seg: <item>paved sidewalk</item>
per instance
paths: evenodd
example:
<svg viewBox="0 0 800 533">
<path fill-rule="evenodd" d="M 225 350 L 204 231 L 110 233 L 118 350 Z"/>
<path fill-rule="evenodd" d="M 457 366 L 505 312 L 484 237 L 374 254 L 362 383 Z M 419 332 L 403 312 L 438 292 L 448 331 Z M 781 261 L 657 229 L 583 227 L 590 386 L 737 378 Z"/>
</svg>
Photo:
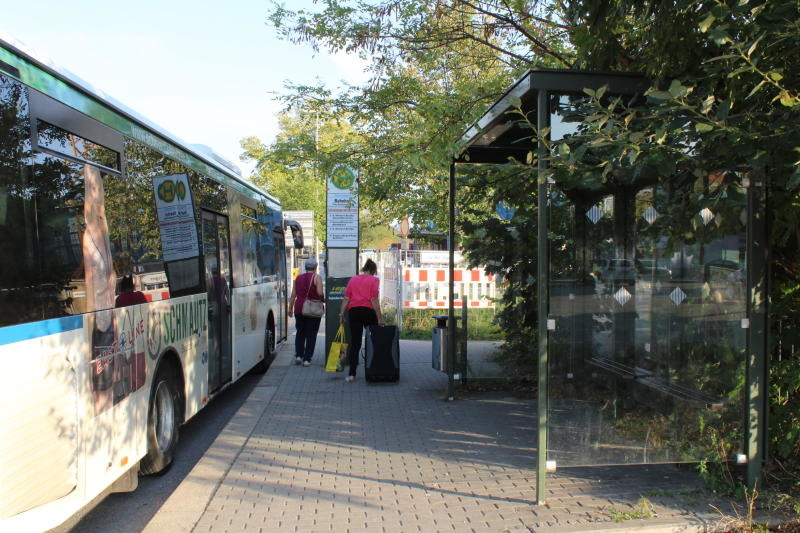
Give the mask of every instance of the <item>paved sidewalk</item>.
<svg viewBox="0 0 800 533">
<path fill-rule="evenodd" d="M 324 373 L 321 336 L 312 367 L 293 366 L 291 343 L 285 344 L 261 383 L 200 462 L 157 513 L 144 531 L 205 532 L 367 531 L 402 532 L 490 532 L 647 530 L 652 531 L 705 531 L 720 523 L 721 515 L 708 506 L 712 503 L 730 514 L 730 501 L 710 501 L 692 470 L 667 466 L 564 469 L 548 475 L 548 504 L 535 506 L 536 402 L 502 393 L 471 394 L 450 403 L 442 400 L 447 377 L 431 369 L 429 341 L 403 341 L 400 384 L 366 384 L 361 367 L 356 383 L 344 383 L 344 375 Z M 654 518 L 613 523 L 612 518 L 630 512 L 643 495 L 653 504 Z"/>
</svg>

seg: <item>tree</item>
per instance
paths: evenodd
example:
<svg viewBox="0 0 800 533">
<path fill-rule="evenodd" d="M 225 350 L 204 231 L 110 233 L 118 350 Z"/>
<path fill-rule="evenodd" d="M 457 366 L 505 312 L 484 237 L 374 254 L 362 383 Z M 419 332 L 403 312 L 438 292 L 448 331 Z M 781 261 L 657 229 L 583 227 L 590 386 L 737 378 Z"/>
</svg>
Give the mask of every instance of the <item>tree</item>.
<svg viewBox="0 0 800 533">
<path fill-rule="evenodd" d="M 285 101 L 288 106 L 313 104 L 347 116 L 360 136 L 353 152 L 341 156 L 357 160 L 363 176 L 361 194 L 392 220 L 408 215 L 419 223 L 433 222 L 438 230 L 447 230 L 448 167 L 458 149 L 459 138 L 486 107 L 501 95 L 510 81 L 532 66 L 569 68 L 576 59 L 567 38 L 569 27 L 562 22 L 558 7 L 552 2 L 534 1 L 392 0 L 355 3 L 352 8 L 338 1 L 328 1 L 319 12 L 289 11 L 273 4 L 270 20 L 284 37 L 295 42 L 309 42 L 332 51 L 345 50 L 370 59 L 372 80 L 368 88 L 352 88 L 336 96 L 324 87 L 289 86 Z M 517 306 L 522 299 L 533 297 L 531 277 L 535 272 L 531 249 L 520 246 L 519 239 L 535 234 L 524 224 L 515 234 L 496 227 L 485 214 L 493 211 L 493 199 L 518 199 L 522 193 L 532 198 L 531 179 L 526 186 L 510 180 L 512 187 L 497 186 L 496 195 L 483 188 L 462 183 L 459 203 L 465 216 L 459 219 L 472 261 L 506 277 L 505 305 L 497 317 L 512 341 L 507 344 L 509 353 L 525 353 L 535 329 L 536 315 L 532 306 Z M 502 259 L 497 258 L 498 249 L 505 250 Z"/>
<path fill-rule="evenodd" d="M 368 213 L 362 213 L 362 219 L 360 227 L 360 233 L 359 240 L 361 249 L 370 249 L 383 250 L 387 249 L 392 243 L 397 242 L 398 238 L 393 230 L 389 226 L 383 225 L 377 225 L 372 223 Z"/>
<path fill-rule="evenodd" d="M 245 138 L 240 142 L 244 152 L 241 157 L 244 161 L 255 161 L 257 165 L 252 179 L 255 183 L 280 200 L 284 210 L 312 210 L 315 214 L 315 224 L 317 235 L 324 235 L 326 226 L 325 216 L 326 178 L 330 172 L 342 159 L 340 155 L 349 151 L 354 138 L 351 126 L 343 119 L 338 120 L 307 107 L 294 113 L 284 113 L 280 118 L 280 132 L 275 142 L 267 147 L 256 137 Z"/>
<path fill-rule="evenodd" d="M 566 27 L 560 21 L 552 3 L 536 1 L 395 0 L 378 2 L 359 1 L 353 5 L 331 0 L 318 12 L 290 11 L 274 3 L 269 19 L 283 37 L 295 42 L 304 42 L 333 51 L 344 50 L 369 58 L 372 80 L 367 88 L 352 87 L 337 96 L 324 87 L 289 86 L 285 98 L 287 106 L 312 104 L 337 116 L 346 116 L 359 136 L 357 143 L 339 157 L 354 161 L 362 171 L 361 193 L 391 219 L 411 215 L 414 220 L 436 223 L 441 230 L 446 228 L 447 170 L 461 135 L 487 105 L 501 94 L 509 80 L 533 64 L 548 66 L 570 66 L 572 58 L 566 39 Z"/>
<path fill-rule="evenodd" d="M 581 110 L 586 117 L 580 133 L 553 145 L 552 171 L 557 182 L 649 181 L 665 184 L 716 173 L 742 176 L 768 184 L 770 199 L 771 294 L 770 319 L 776 341 L 770 366 L 770 449 L 774 462 L 796 472 L 800 462 L 800 361 L 794 348 L 800 340 L 800 330 L 795 311 L 800 303 L 800 210 L 800 97 L 800 59 L 796 52 L 800 39 L 800 3 L 790 0 L 659 2 L 643 3 L 620 0 L 612 2 L 582 1 L 566 2 L 565 19 L 570 21 L 578 66 L 600 69 L 624 67 L 648 74 L 654 82 L 644 105 L 630 106 L 587 90 L 588 103 Z M 676 231 L 686 225 L 678 221 Z"/>
<path fill-rule="evenodd" d="M 800 330 L 793 311 L 800 303 L 800 209 L 800 81 L 799 77 L 800 5 L 796 0 L 568 0 L 545 2 L 502 0 L 392 0 L 346 4 L 328 0 L 319 13 L 291 12 L 274 5 L 270 20 L 288 39 L 360 54 L 371 59 L 373 81 L 369 88 L 334 97 L 318 88 L 289 88 L 296 94 L 320 93 L 328 107 L 350 113 L 356 130 L 364 135 L 359 146 L 366 165 L 371 164 L 369 194 L 408 213 L 436 220 L 434 209 L 443 213 L 445 171 L 461 131 L 526 67 L 547 66 L 642 72 L 653 81 L 645 105 L 628 106 L 599 92 L 587 92 L 580 132 L 552 145 L 551 174 L 561 183 L 579 180 L 586 184 L 633 180 L 667 183 L 716 172 L 731 172 L 767 180 L 771 190 L 772 322 L 782 326 L 771 370 L 771 428 L 773 457 L 797 467 L 800 462 L 800 359 L 789 347 L 797 346 Z M 494 222 L 487 209 L 494 201 L 532 196 L 530 171 L 508 168 L 500 181 L 476 171 L 464 183 L 468 203 L 460 221 L 470 233 L 465 244 L 478 260 L 497 259 L 489 268 L 508 272 L 516 290 L 508 305 L 530 298 L 535 249 L 515 246 L 523 236 L 513 234 L 531 228 L 536 216 L 535 206 L 517 212 L 514 227 Z M 535 335 L 526 316 L 517 331 L 535 342 Z"/>
<path fill-rule="evenodd" d="M 410 59 L 437 59 L 459 51 L 459 58 L 474 63 L 494 63 L 498 58 L 512 68 L 519 65 L 536 63 L 548 59 L 563 67 L 571 67 L 572 57 L 563 46 L 564 37 L 569 27 L 560 22 L 554 3 L 540 0 L 396 0 L 371 1 L 363 0 L 352 3 L 328 0 L 320 12 L 290 11 L 274 1 L 269 19 L 282 36 L 297 42 L 310 42 L 315 48 L 324 47 L 334 51 L 344 50 L 350 53 L 361 53 L 373 57 L 373 71 L 378 78 L 399 63 L 408 63 Z"/>
</svg>

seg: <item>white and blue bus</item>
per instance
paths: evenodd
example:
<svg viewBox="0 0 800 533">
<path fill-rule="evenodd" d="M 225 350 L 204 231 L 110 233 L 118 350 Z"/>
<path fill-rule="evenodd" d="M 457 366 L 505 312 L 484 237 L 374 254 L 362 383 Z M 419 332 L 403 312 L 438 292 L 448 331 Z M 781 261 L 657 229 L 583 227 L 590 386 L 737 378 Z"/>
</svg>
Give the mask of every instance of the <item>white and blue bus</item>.
<svg viewBox="0 0 800 533">
<path fill-rule="evenodd" d="M 179 425 L 194 416 L 211 398 L 252 369 L 265 371 L 277 346 L 287 335 L 285 227 L 278 201 L 241 178 L 237 169 L 202 146 L 185 144 L 85 83 L 32 54 L 10 39 L 0 41 L 0 380 L 0 531 L 43 531 L 58 525 L 103 492 L 134 490 L 138 473 L 159 473 L 169 466 L 176 448 Z"/>
</svg>

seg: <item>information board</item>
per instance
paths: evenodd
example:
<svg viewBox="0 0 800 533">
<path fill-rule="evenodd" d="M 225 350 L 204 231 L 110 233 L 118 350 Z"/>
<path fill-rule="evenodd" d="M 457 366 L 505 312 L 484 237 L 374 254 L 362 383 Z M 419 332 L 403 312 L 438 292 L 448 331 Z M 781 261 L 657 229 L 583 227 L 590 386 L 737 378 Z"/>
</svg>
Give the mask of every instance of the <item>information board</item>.
<svg viewBox="0 0 800 533">
<path fill-rule="evenodd" d="M 199 256 L 199 249 L 196 224 L 188 178 L 185 173 L 152 178 L 153 189 L 155 197 L 162 245 L 163 260 L 167 262 L 190 258 Z"/>
<path fill-rule="evenodd" d="M 344 165 L 338 165 L 328 177 L 327 194 L 327 248 L 347 247 L 358 248 L 358 218 L 357 171 Z"/>
<path fill-rule="evenodd" d="M 327 262 L 328 276 L 336 278 L 343 278 L 353 276 L 358 273 L 358 256 L 356 248 L 339 249 L 330 247 L 327 251 Z"/>
</svg>

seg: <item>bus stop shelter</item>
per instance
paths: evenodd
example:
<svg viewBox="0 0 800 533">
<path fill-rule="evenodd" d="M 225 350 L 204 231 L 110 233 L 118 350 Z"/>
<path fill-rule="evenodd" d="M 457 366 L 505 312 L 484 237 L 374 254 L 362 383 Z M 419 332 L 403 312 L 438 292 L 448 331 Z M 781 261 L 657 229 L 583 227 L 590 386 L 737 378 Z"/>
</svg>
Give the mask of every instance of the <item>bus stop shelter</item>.
<svg viewBox="0 0 800 533">
<path fill-rule="evenodd" d="M 517 200 L 537 205 L 536 300 L 527 303 L 538 308 L 538 340 L 529 357 L 538 359 L 537 406 L 538 419 L 537 501 L 545 503 L 547 467 L 697 462 L 704 460 L 725 460 L 746 466 L 748 485 L 755 485 L 766 453 L 766 356 L 767 352 L 765 187 L 762 180 L 733 169 L 720 169 L 701 176 L 663 176 L 648 180 L 609 180 L 600 186 L 564 185 L 542 177 L 552 156 L 535 131 L 546 132 L 551 143 L 579 131 L 580 121 L 575 119 L 576 102 L 587 95 L 583 90 L 605 88 L 605 95 L 642 99 L 650 82 L 637 74 L 531 69 L 512 85 L 461 138 L 464 147 L 450 168 L 450 234 L 451 274 L 456 239 L 457 171 L 467 165 L 535 164 L 531 177 L 537 180 L 536 196 Z M 454 283 L 450 281 L 450 327 L 454 328 Z M 450 354 L 455 353 L 455 332 L 449 332 Z M 522 123 L 520 111 L 528 117 L 536 131 Z"/>
</svg>

